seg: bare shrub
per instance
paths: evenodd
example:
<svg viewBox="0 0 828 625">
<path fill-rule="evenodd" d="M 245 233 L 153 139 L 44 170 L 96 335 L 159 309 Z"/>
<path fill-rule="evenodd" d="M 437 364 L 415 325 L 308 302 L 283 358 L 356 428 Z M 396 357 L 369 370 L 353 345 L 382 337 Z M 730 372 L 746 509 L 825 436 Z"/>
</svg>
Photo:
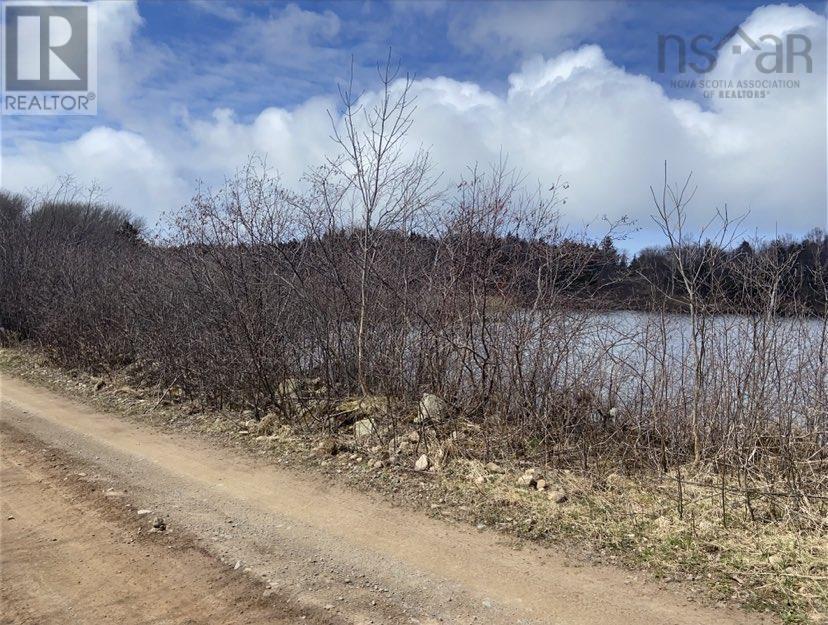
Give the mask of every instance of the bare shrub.
<svg viewBox="0 0 828 625">
<path fill-rule="evenodd" d="M 643 251 L 630 264 L 613 246 L 613 229 L 599 242 L 562 228 L 558 212 L 567 186 L 561 182 L 531 191 L 505 161 L 489 169 L 473 165 L 456 185 L 437 187 L 426 153 L 405 148 L 405 138 L 413 121 L 413 85 L 388 63 L 380 71 L 380 92 L 359 98 L 349 86 L 342 89 L 342 108 L 334 123 L 335 157 L 308 173 L 301 193 L 288 191 L 262 160 L 253 158 L 219 189 L 201 188 L 188 205 L 170 216 L 164 236 L 150 242 L 128 213 L 66 190 L 31 198 L 0 194 L 0 323 L 8 331 L 48 347 L 63 363 L 103 370 L 129 365 L 149 382 L 216 407 L 248 409 L 258 418 L 270 411 L 297 427 L 335 432 L 363 413 L 375 420 L 380 441 L 411 425 L 422 393 L 435 393 L 451 406 L 439 423 L 419 424 L 460 455 L 509 458 L 602 475 L 620 471 L 675 483 L 680 511 L 687 473 L 715 475 L 714 483 L 699 485 L 721 495 L 738 491 L 752 520 L 790 516 L 811 524 L 824 522 L 828 424 L 828 237 L 817 230 L 801 241 L 738 242 L 739 222 L 721 211 L 700 233 L 687 229 L 690 184 L 664 188 L 654 196 L 655 217 L 667 247 Z"/>
</svg>

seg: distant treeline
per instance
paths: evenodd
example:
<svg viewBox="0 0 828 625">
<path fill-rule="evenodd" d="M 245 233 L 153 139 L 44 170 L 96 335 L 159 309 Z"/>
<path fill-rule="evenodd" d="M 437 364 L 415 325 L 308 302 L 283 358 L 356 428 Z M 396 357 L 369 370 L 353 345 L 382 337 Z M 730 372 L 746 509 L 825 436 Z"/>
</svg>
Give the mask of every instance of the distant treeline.
<svg viewBox="0 0 828 625">
<path fill-rule="evenodd" d="M 828 236 L 823 230 L 815 228 L 800 240 L 787 237 L 764 241 L 743 241 L 734 247 L 724 248 L 711 242 L 686 244 L 677 249 L 666 247 L 649 247 L 641 250 L 628 261 L 626 254 L 617 250 L 611 237 L 607 236 L 598 244 L 570 242 L 566 244 L 586 246 L 590 261 L 585 268 L 581 279 L 585 287 L 580 293 L 588 296 L 587 303 L 610 308 L 648 311 L 661 302 L 669 311 L 686 312 L 689 298 L 687 285 L 676 272 L 676 254 L 683 256 L 690 274 L 696 276 L 695 286 L 709 307 L 719 313 L 736 313 L 749 314 L 757 309 L 756 300 L 771 295 L 777 312 L 784 314 L 807 314 L 822 315 L 826 313 L 828 269 Z"/>
<path fill-rule="evenodd" d="M 677 271 L 677 254 L 681 255 L 689 273 L 695 276 L 695 285 L 709 310 L 721 314 L 749 314 L 757 309 L 757 298 L 766 298 L 770 286 L 776 311 L 780 314 L 797 314 L 824 315 L 828 310 L 828 235 L 821 229 L 815 228 L 800 240 L 788 236 L 770 240 L 743 240 L 740 244 L 726 248 L 709 241 L 703 244 L 689 243 L 678 248 L 646 247 L 629 258 L 626 252 L 618 250 L 612 237 L 608 234 L 599 243 L 569 237 L 551 244 L 540 241 L 530 241 L 511 235 L 479 239 L 474 245 L 493 263 L 493 290 L 509 299 L 506 303 L 518 306 L 533 302 L 537 294 L 537 274 L 541 264 L 531 259 L 553 256 L 566 261 L 555 267 L 563 296 L 568 296 L 568 305 L 599 309 L 649 311 L 659 307 L 672 312 L 688 312 L 688 286 Z M 431 238 L 415 235 L 410 239 L 422 248 L 423 262 L 432 263 L 438 260 L 439 243 Z M 392 248 L 394 239 L 401 235 L 386 233 L 386 245 Z M 757 279 L 764 276 L 768 281 L 757 284 Z M 345 239 L 354 235 L 338 234 Z M 547 248 L 538 254 L 537 247 Z"/>
<path fill-rule="evenodd" d="M 536 279 L 540 263 L 533 263 L 531 258 L 554 256 L 566 261 L 555 266 L 556 276 L 569 305 L 599 309 L 649 311 L 660 308 L 673 312 L 688 312 L 688 286 L 677 270 L 677 254 L 682 257 L 688 273 L 694 277 L 694 285 L 709 311 L 721 314 L 749 314 L 757 309 L 757 299 L 771 297 L 776 313 L 822 315 L 828 311 L 828 235 L 821 229 L 815 228 L 800 240 L 788 236 L 766 241 L 748 241 L 726 248 L 712 242 L 687 244 L 677 247 L 646 247 L 629 259 L 626 252 L 618 250 L 612 237 L 607 235 L 600 242 L 566 239 L 550 244 L 539 241 L 529 241 L 510 235 L 480 239 L 474 245 L 493 262 L 493 289 L 514 305 L 531 303 L 537 295 Z M 440 244 L 431 238 L 414 235 L 410 238 L 422 249 L 423 262 L 435 262 Z M 386 234 L 387 241 L 392 241 L 397 235 Z M 547 248 L 539 255 L 537 247 Z M 522 279 L 514 280 L 517 272 Z"/>
<path fill-rule="evenodd" d="M 372 232 L 374 252 L 380 258 L 406 259 L 408 278 L 413 286 L 428 281 L 427 273 L 411 270 L 449 263 L 461 282 L 486 274 L 483 287 L 492 310 L 498 312 L 534 305 L 545 286 L 554 282 L 556 290 L 555 304 L 582 309 L 687 312 L 690 299 L 684 273 L 692 276 L 695 295 L 709 314 L 749 314 L 773 308 L 775 315 L 825 315 L 828 310 L 828 234 L 816 227 L 799 241 L 789 236 L 768 241 L 744 241 L 727 249 L 710 242 L 672 247 L 648 247 L 629 258 L 608 234 L 600 242 L 566 237 L 551 243 L 540 240 L 528 240 L 512 234 L 497 235 L 480 233 L 450 234 L 443 239 L 414 232 L 406 235 L 394 230 Z M 137 257 L 177 257 L 186 249 L 197 255 L 209 255 L 204 243 L 160 244 L 144 235 L 141 221 L 120 208 L 99 203 L 51 202 L 35 203 L 29 198 L 0 190 L 0 278 L 0 326 L 28 335 L 31 328 L 25 317 L 30 305 L 20 300 L 32 286 L 49 275 L 51 266 L 59 260 L 52 247 L 110 259 L 116 267 Z M 341 256 L 342 270 L 359 250 L 363 233 L 356 229 L 333 229 L 320 238 L 288 239 L 260 246 L 255 255 L 271 255 L 282 258 L 331 258 L 332 250 Z M 49 280 L 41 286 L 44 305 L 63 286 Z M 392 283 L 402 278 L 389 267 L 377 272 L 379 278 Z M 285 264 L 287 270 L 309 275 L 313 267 Z M 461 247 L 469 252 L 459 264 L 457 255 L 445 251 Z M 250 251 L 250 243 L 239 239 L 235 244 Z M 683 260 L 683 273 L 677 266 Z"/>
</svg>

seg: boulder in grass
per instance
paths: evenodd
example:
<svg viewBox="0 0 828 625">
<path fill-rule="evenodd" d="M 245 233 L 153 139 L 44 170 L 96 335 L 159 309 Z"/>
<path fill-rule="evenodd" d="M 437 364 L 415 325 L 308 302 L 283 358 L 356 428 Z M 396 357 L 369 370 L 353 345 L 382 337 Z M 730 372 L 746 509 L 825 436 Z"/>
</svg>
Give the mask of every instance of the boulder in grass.
<svg viewBox="0 0 828 625">
<path fill-rule="evenodd" d="M 539 481 L 543 481 L 543 486 L 545 487 L 545 482 L 543 479 L 543 475 L 534 468 L 530 468 L 525 470 L 523 474 L 517 479 L 517 485 L 523 487 L 537 487 Z"/>
<path fill-rule="evenodd" d="M 415 423 L 425 423 L 430 422 L 435 423 L 439 423 L 443 421 L 449 416 L 450 410 L 450 405 L 440 397 L 432 393 L 425 393 L 419 403 L 418 408 L 418 414 Z"/>
<path fill-rule="evenodd" d="M 372 436 L 375 432 L 375 428 L 372 419 L 366 418 L 355 422 L 353 427 L 354 431 L 354 437 L 358 440 L 363 440 Z"/>
</svg>

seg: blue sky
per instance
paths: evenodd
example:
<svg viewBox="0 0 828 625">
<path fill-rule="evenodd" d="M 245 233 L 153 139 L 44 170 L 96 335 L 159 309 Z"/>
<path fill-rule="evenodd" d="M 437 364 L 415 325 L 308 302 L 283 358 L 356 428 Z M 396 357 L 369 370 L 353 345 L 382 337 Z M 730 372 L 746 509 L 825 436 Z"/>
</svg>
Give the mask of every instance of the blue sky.
<svg viewBox="0 0 828 625">
<path fill-rule="evenodd" d="M 209 64 L 225 64 L 228 60 L 220 50 L 210 50 L 217 42 L 233 40 L 243 19 L 265 21 L 280 18 L 293 7 L 336 23 L 330 30 L 306 37 L 309 46 L 326 53 L 313 76 L 302 73 L 283 72 L 259 94 L 258 104 L 294 105 L 312 95 L 329 92 L 332 79 L 342 78 L 352 53 L 361 65 L 369 67 L 391 47 L 404 62 L 405 68 L 421 77 L 450 76 L 459 80 L 470 80 L 495 90 L 504 88 L 505 78 L 525 55 L 535 54 L 553 55 L 567 48 L 592 43 L 600 44 L 611 61 L 634 73 L 643 73 L 667 84 L 670 77 L 657 72 L 657 34 L 666 33 L 691 37 L 702 32 L 721 37 L 744 20 L 757 8 L 769 3 L 752 0 L 724 2 L 682 0 L 678 2 L 651 0 L 623 3 L 600 0 L 583 0 L 580 4 L 589 7 L 589 12 L 605 15 L 596 26 L 587 26 L 581 31 L 574 28 L 564 37 L 540 36 L 523 46 L 517 42 L 492 39 L 498 50 L 462 43 L 464 30 L 486 8 L 472 2 L 443 2 L 436 0 L 402 3 L 352 1 L 275 3 L 206 1 L 202 3 L 143 1 L 139 3 L 146 38 L 175 52 L 202 72 L 210 72 Z M 548 9 L 535 2 L 526 6 L 542 20 L 554 16 L 555 3 L 547 3 Z M 253 63 L 259 64 L 271 52 L 262 48 L 260 59 L 251 54 Z M 824 2 L 804 2 L 816 12 L 821 12 Z M 286 69 L 293 63 L 270 59 L 273 66 Z M 339 56 L 340 68 L 328 63 Z M 280 87 L 288 80 L 289 90 Z"/>
<path fill-rule="evenodd" d="M 335 107 L 336 85 L 345 78 L 353 57 L 358 85 L 369 91 L 376 87 L 374 64 L 391 50 L 422 88 L 422 116 L 414 130 L 414 141 L 433 149 L 437 165 L 455 177 L 472 159 L 486 163 L 505 151 L 531 182 L 564 177 L 573 182 L 567 217 L 572 223 L 593 223 L 606 213 L 613 219 L 630 214 L 643 228 L 628 244 L 633 249 L 653 239 L 648 216 L 648 185 L 658 183 L 664 159 L 676 164 L 676 179 L 697 171 L 700 214 L 726 204 L 750 211 L 749 228 L 762 233 L 799 232 L 825 224 L 825 3 L 778 5 L 756 2 L 622 2 L 596 1 L 508 3 L 484 2 L 230 2 L 197 0 L 170 2 L 107 2 L 100 7 L 99 110 L 97 117 L 3 118 L 3 186 L 19 190 L 49 186 L 58 175 L 72 172 L 82 183 L 98 182 L 111 198 L 152 221 L 163 211 L 184 203 L 199 179 L 216 183 L 243 162 L 245 152 L 264 153 L 288 185 L 298 183 L 302 170 L 322 158 L 330 128 L 325 112 Z M 795 90 L 776 90 L 767 102 L 727 102 L 705 97 L 701 89 L 671 87 L 672 75 L 658 73 L 657 38 L 659 33 L 691 37 L 704 33 L 717 38 L 746 23 L 757 33 L 807 32 L 817 47 L 817 75 L 800 76 L 805 83 Z M 708 77 L 750 77 L 749 67 L 733 59 Z M 770 186 L 769 180 L 789 190 L 783 194 Z"/>
<path fill-rule="evenodd" d="M 660 33 L 691 37 L 703 33 L 719 38 L 744 21 L 757 8 L 769 3 L 754 1 L 715 2 L 711 0 L 613 2 L 606 0 L 576 0 L 586 13 L 562 33 L 552 25 L 559 2 L 528 2 L 518 11 L 505 3 L 460 1 L 425 0 L 402 3 L 350 0 L 331 2 L 226 2 L 215 0 L 196 2 L 140 1 L 146 39 L 167 48 L 182 62 L 157 80 L 171 85 L 189 70 L 202 75 L 215 75 L 215 70 L 232 62 L 247 62 L 258 69 L 274 68 L 270 83 L 255 81 L 262 74 L 235 75 L 234 85 L 239 92 L 217 90 L 204 86 L 198 106 L 248 106 L 247 114 L 256 114 L 264 105 L 293 106 L 314 95 L 329 93 L 336 81 L 344 79 L 352 54 L 362 69 L 362 78 L 370 84 L 373 64 L 391 49 L 407 70 L 419 77 L 448 76 L 461 81 L 472 81 L 494 91 L 505 91 L 507 75 L 527 56 L 539 54 L 547 56 L 587 44 L 600 44 L 609 60 L 630 72 L 648 75 L 669 90 L 671 75 L 658 72 L 657 38 Z M 231 44 L 244 28 L 244 20 L 263 22 L 282 19 L 296 9 L 320 17 L 311 31 L 299 34 L 304 48 L 282 60 L 265 44 L 246 51 L 243 60 L 235 57 L 238 47 Z M 528 20 L 540 22 L 537 33 L 524 42 L 493 33 L 489 42 L 468 42 L 466 35 L 494 4 L 507 14 L 525 12 Z M 815 12 L 824 11 L 824 2 L 803 2 Z"/>
</svg>

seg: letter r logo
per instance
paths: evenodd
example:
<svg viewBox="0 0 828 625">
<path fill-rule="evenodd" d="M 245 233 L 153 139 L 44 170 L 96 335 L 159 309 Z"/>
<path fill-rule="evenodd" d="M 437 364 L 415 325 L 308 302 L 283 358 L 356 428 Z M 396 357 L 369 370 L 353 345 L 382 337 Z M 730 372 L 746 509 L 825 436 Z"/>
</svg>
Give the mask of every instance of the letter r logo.
<svg viewBox="0 0 828 625">
<path fill-rule="evenodd" d="M 10 4 L 5 7 L 5 86 L 7 91 L 85 91 L 88 87 L 88 6 L 71 5 L 16 5 Z"/>
</svg>

